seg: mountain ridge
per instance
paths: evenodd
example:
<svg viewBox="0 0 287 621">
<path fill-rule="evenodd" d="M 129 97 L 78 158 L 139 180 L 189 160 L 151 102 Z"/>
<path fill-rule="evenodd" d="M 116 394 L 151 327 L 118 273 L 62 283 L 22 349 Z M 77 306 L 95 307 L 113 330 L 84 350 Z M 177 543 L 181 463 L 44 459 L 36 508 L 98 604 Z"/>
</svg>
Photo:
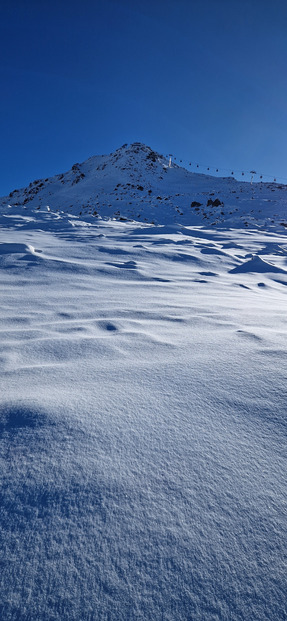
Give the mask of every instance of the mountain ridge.
<svg viewBox="0 0 287 621">
<path fill-rule="evenodd" d="M 7 196 L 0 199 L 1 211 L 18 207 L 32 212 L 40 210 L 66 212 L 78 217 L 97 217 L 163 224 L 181 223 L 185 225 L 224 225 L 240 227 L 257 226 L 287 226 L 286 187 L 275 183 L 253 183 L 238 181 L 231 177 L 217 177 L 191 172 L 173 162 L 150 147 L 136 141 L 130 145 L 126 144 L 108 155 L 95 155 L 80 163 L 75 163 L 67 172 L 31 182 L 27 187 L 14 190 Z"/>
</svg>

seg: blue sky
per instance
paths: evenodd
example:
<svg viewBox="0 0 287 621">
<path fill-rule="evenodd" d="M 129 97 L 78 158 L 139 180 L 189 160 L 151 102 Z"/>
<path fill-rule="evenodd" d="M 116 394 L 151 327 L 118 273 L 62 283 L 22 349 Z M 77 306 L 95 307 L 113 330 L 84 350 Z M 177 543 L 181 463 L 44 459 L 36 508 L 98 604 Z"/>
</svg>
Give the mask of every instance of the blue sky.
<svg viewBox="0 0 287 621">
<path fill-rule="evenodd" d="M 2 96 L 0 101 L 1 115 L 0 196 L 35 179 L 68 170 L 74 162 L 83 160 L 93 155 L 111 152 L 126 142 L 142 141 L 162 153 L 173 153 L 179 158 L 217 167 L 221 170 L 254 170 L 287 179 L 287 160 L 285 149 L 287 142 L 287 4 L 278 0 L 122 0 L 66 1 L 2 0 L 0 30 Z"/>
</svg>

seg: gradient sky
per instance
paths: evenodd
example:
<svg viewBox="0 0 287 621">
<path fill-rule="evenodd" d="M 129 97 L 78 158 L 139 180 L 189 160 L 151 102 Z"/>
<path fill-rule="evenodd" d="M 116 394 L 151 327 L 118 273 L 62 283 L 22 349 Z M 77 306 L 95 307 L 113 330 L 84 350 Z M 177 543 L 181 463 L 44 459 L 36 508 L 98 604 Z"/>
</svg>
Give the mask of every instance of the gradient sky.
<svg viewBox="0 0 287 621">
<path fill-rule="evenodd" d="M 254 170 L 287 179 L 287 158 L 285 146 L 287 142 L 287 3 L 279 0 L 96 0 L 57 0 L 0 0 L 1 97 L 0 101 L 1 115 L 0 196 L 33 180 L 62 172 L 93 155 L 111 152 L 126 142 L 142 141 L 162 153 L 172 153 L 184 159 L 228 170 Z"/>
</svg>

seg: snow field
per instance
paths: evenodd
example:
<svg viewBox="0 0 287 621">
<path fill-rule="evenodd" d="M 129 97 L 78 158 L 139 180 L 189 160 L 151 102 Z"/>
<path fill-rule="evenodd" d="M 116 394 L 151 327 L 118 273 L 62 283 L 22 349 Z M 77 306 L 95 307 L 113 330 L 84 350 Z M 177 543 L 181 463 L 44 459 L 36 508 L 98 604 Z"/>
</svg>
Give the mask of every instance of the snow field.
<svg viewBox="0 0 287 621">
<path fill-rule="evenodd" d="M 286 242 L 283 233 L 141 225 L 100 221 L 95 224 L 41 214 L 35 226 L 24 219 L 3 220 L 0 232 L 1 340 L 1 392 L 0 437 L 2 484 L 0 518 L 1 536 L 0 617 L 6 620 L 187 620 L 282 620 L 286 618 L 286 338 Z"/>
</svg>

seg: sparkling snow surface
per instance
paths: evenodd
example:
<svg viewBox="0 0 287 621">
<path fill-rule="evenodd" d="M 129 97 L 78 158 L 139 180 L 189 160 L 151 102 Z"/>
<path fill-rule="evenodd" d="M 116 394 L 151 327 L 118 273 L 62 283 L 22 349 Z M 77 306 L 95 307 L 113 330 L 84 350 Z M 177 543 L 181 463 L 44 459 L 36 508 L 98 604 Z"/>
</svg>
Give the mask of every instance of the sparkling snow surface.
<svg viewBox="0 0 287 621">
<path fill-rule="evenodd" d="M 71 621 L 286 620 L 286 457 L 287 239 L 284 229 L 190 227 L 177 224 L 157 225 L 78 218 L 42 210 L 26 213 L 16 207 L 2 214 L 0 232 L 0 265 L 1 293 L 0 326 L 1 393 L 0 402 L 1 491 L 0 520 L 1 537 L 0 618 L 4 621 Z"/>
</svg>

